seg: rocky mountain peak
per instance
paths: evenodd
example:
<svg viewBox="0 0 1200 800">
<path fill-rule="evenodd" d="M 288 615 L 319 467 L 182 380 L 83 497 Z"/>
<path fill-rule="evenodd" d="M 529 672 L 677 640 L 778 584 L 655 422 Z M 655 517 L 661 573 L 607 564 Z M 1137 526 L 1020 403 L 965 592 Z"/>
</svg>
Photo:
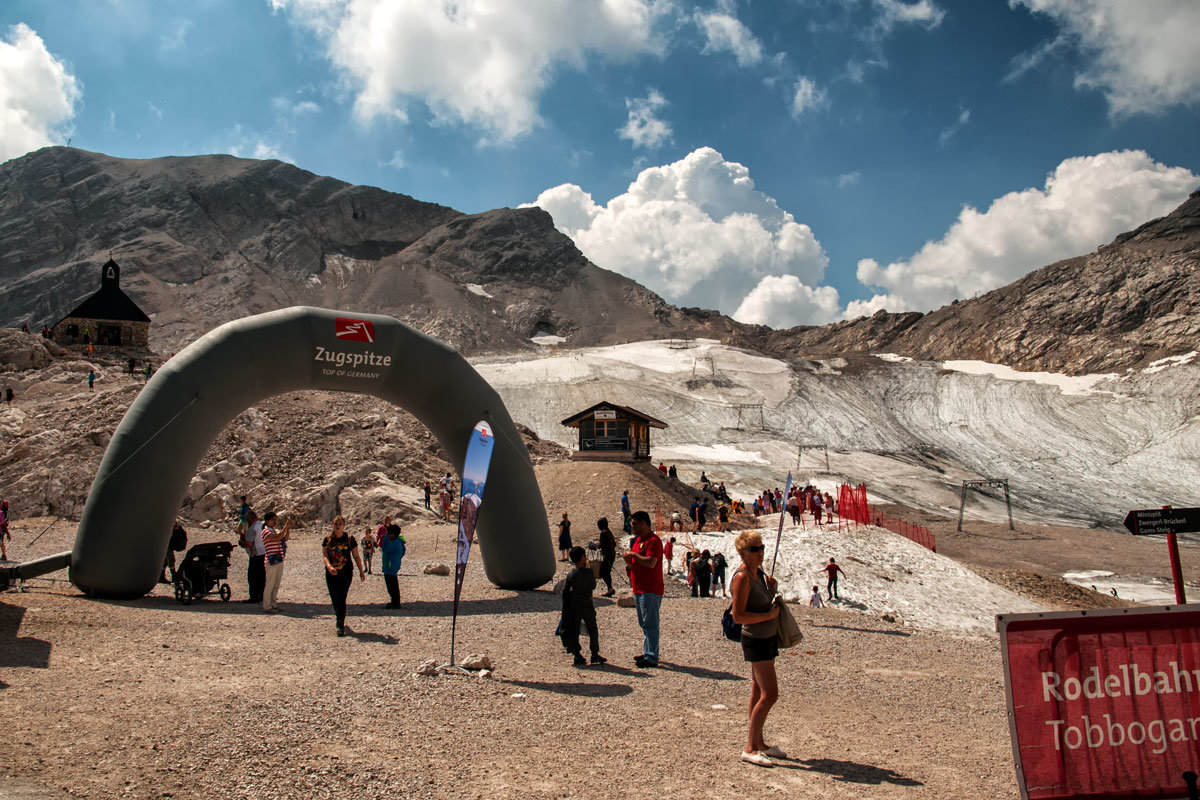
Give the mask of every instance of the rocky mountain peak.
<svg viewBox="0 0 1200 800">
<path fill-rule="evenodd" d="M 151 347 L 171 353 L 219 323 L 275 308 L 303 304 L 390 314 L 469 353 L 527 350 L 535 333 L 563 335 L 572 347 L 687 335 L 712 337 L 783 357 L 889 351 L 921 359 L 983 359 L 1015 367 L 1073 372 L 1121 369 L 1197 347 L 1199 314 L 1200 193 L 1195 193 L 1173 213 L 1121 235 L 1095 252 L 1051 264 L 991 293 L 926 313 L 880 313 L 859 320 L 779 331 L 738 323 L 715 311 L 675 308 L 635 282 L 591 264 L 541 208 L 501 209 L 470 215 L 407 196 L 316 175 L 289 164 L 216 155 L 128 160 L 65 147 L 52 147 L 0 164 L 0 324 L 52 324 L 95 288 L 96 268 L 112 254 L 122 267 L 122 286 L 152 318 Z"/>
</svg>

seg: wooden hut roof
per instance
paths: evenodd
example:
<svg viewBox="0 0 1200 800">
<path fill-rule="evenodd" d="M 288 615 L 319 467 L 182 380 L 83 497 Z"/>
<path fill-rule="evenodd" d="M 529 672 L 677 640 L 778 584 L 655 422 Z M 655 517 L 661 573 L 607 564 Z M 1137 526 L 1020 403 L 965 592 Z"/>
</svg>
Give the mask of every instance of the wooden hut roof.
<svg viewBox="0 0 1200 800">
<path fill-rule="evenodd" d="M 658 420 L 634 409 L 609 402 L 601 402 L 561 421 L 561 425 L 577 428 L 582 420 L 592 415 L 594 411 L 603 408 L 611 409 L 622 412 L 628 416 L 639 420 L 654 428 L 664 429 L 668 427 L 667 423 Z"/>
</svg>

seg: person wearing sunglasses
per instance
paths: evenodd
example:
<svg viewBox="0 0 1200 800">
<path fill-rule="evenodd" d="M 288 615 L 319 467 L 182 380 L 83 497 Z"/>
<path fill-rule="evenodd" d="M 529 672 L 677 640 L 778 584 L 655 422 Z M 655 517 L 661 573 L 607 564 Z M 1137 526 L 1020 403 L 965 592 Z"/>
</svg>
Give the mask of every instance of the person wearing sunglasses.
<svg viewBox="0 0 1200 800">
<path fill-rule="evenodd" d="M 775 603 L 777 583 L 762 570 L 765 549 L 760 533 L 746 530 L 737 537 L 735 546 L 743 564 L 733 576 L 730 586 L 733 619 L 742 626 L 741 642 L 745 661 L 751 664 L 752 676 L 747 744 L 741 755 L 742 761 L 765 767 L 775 766 L 771 758 L 787 758 L 779 748 L 765 744 L 763 729 L 766 717 L 779 697 L 775 666 L 778 649 L 777 639 L 779 610 Z"/>
</svg>

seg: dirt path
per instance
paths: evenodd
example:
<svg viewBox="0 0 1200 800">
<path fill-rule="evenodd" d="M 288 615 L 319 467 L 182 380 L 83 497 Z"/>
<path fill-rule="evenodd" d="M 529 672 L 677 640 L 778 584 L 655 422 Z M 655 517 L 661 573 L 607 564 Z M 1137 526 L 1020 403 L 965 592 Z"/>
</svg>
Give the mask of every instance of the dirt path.
<svg viewBox="0 0 1200 800">
<path fill-rule="evenodd" d="M 737 646 L 719 638 L 720 599 L 693 600 L 673 586 L 663 605 L 663 669 L 642 672 L 631 665 L 641 643 L 633 610 L 597 602 L 607 668 L 576 670 L 553 636 L 559 599 L 548 590 L 514 593 L 487 585 L 476 558 L 467 580 L 459 629 L 461 652 L 485 651 L 499 666 L 495 679 L 412 676 L 421 659 L 447 657 L 452 579 L 420 575 L 425 562 L 452 560 L 450 526 L 424 522 L 406 530 L 411 548 L 402 573 L 403 610 L 385 613 L 382 580 L 374 575 L 351 590 L 351 637 L 336 639 L 317 554 L 318 530 L 304 531 L 291 547 L 281 595 L 284 614 L 267 617 L 244 603 L 244 558 L 237 553 L 232 578 L 235 603 L 204 600 L 183 608 L 161 588 L 142 601 L 107 602 L 84 599 L 67 585 L 38 582 L 29 592 L 0 594 L 0 715 L 10 723 L 0 775 L 81 797 L 315 797 L 644 798 L 648 796 L 879 798 L 1016 797 L 1003 701 L 999 653 L 994 641 L 907 631 L 848 612 L 797 609 L 807 640 L 777 662 L 783 697 L 768 721 L 768 736 L 795 757 L 779 768 L 763 770 L 736 761 L 744 740 L 748 672 Z M 69 546 L 70 531 L 62 525 L 43 538 L 47 552 Z M 24 522 L 16 537 L 28 542 Z"/>
</svg>

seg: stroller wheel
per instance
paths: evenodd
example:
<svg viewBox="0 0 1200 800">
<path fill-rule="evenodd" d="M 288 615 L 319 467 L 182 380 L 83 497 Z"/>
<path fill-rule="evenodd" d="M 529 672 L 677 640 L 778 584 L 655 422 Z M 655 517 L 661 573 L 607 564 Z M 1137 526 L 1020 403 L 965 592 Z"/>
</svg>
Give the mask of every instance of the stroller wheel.
<svg viewBox="0 0 1200 800">
<path fill-rule="evenodd" d="M 185 605 L 190 604 L 193 598 L 192 586 L 190 581 L 185 577 L 180 578 L 180 588 L 181 596 L 180 601 Z"/>
<path fill-rule="evenodd" d="M 183 603 L 185 602 L 186 593 L 182 586 L 182 582 L 177 578 L 174 584 L 174 592 L 175 598 L 178 602 Z"/>
<path fill-rule="evenodd" d="M 220 597 L 223 602 L 229 602 L 231 595 L 231 590 L 229 584 L 221 584 L 219 589 L 219 593 Z"/>
</svg>

